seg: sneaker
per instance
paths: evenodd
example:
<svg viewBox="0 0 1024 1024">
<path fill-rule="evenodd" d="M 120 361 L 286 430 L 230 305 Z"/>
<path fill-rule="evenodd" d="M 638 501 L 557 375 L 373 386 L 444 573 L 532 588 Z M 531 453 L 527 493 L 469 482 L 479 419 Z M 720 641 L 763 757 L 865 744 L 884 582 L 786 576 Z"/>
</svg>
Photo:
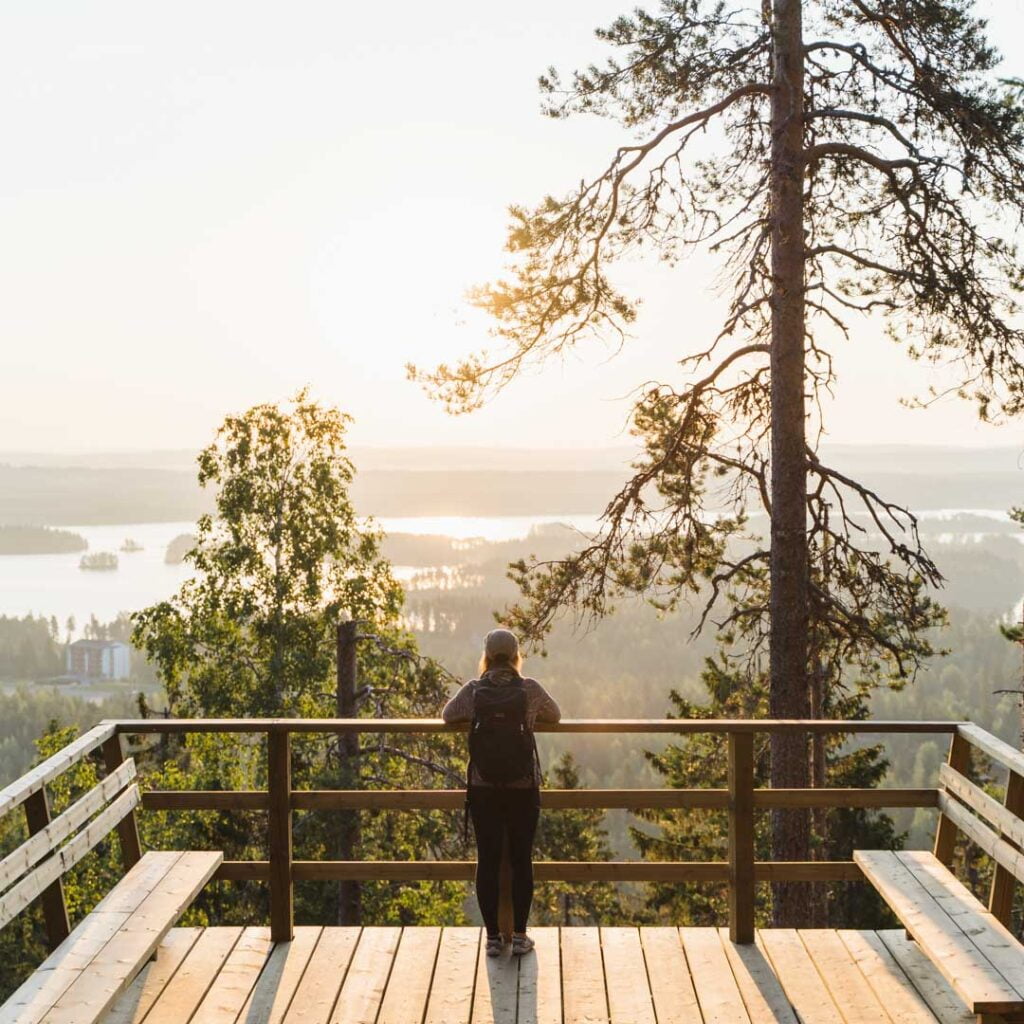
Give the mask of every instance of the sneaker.
<svg viewBox="0 0 1024 1024">
<path fill-rule="evenodd" d="M 501 935 L 495 936 L 488 936 L 486 942 L 486 955 L 489 957 L 496 957 L 500 955 L 503 949 L 504 943 Z"/>
<path fill-rule="evenodd" d="M 525 954 L 533 950 L 535 945 L 534 940 L 527 935 L 514 935 L 512 939 L 512 954 L 517 956 Z"/>
</svg>

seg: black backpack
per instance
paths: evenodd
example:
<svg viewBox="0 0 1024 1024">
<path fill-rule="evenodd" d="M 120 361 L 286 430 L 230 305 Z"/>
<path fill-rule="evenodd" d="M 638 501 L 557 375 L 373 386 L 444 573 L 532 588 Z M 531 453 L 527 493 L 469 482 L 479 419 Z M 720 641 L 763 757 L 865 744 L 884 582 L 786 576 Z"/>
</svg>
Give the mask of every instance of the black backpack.
<svg viewBox="0 0 1024 1024">
<path fill-rule="evenodd" d="M 496 685 L 485 679 L 481 680 L 474 693 L 474 711 L 469 733 L 469 779 L 474 768 L 484 782 L 496 786 L 503 786 L 526 779 L 534 780 L 537 757 L 535 738 L 527 720 L 527 701 L 522 679 L 517 677 L 512 682 Z"/>
</svg>

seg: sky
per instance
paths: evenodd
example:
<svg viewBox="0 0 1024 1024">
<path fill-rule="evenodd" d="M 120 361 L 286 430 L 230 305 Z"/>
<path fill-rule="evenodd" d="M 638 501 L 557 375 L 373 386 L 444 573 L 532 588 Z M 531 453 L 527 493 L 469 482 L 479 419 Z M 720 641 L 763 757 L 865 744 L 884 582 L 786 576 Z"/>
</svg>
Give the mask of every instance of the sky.
<svg viewBox="0 0 1024 1024">
<path fill-rule="evenodd" d="M 362 445 L 616 446 L 625 443 L 631 390 L 649 378 L 680 382 L 676 360 L 707 345 L 724 308 L 706 257 L 675 269 L 630 267 L 628 279 L 648 296 L 630 342 L 617 354 L 593 344 L 519 382 L 477 414 L 452 418 L 405 378 L 404 364 L 453 360 L 486 344 L 485 324 L 466 307 L 465 291 L 501 274 L 507 205 L 563 191 L 602 162 L 623 137 L 622 129 L 596 118 L 554 122 L 541 116 L 535 78 L 552 63 L 567 71 L 604 53 L 591 31 L 631 6 L 623 0 L 524 0 L 514 5 L 448 0 L 381 4 L 184 0 L 171 4 L 56 0 L 0 6 L 0 119 L 4 137 L 0 176 L 0 450 L 63 451 L 193 448 L 206 442 L 224 415 L 262 401 L 283 400 L 302 386 L 355 416 L 351 440 Z M 925 412 L 905 410 L 898 398 L 922 392 L 931 378 L 868 326 L 836 353 L 839 390 L 828 412 L 829 439 L 837 443 L 1017 444 L 1021 428 L 979 426 L 971 408 L 950 399 Z M 1005 73 L 1024 74 L 1024 0 L 989 0 L 994 38 L 1012 42 Z"/>
</svg>

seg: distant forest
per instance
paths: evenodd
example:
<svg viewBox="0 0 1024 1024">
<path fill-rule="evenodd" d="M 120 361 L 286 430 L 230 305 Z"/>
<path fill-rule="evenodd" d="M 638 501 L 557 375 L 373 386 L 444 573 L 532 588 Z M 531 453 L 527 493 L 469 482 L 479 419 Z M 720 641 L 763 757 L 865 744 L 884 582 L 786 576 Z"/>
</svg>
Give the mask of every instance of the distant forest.
<svg viewBox="0 0 1024 1024">
<path fill-rule="evenodd" d="M 504 461 L 499 452 L 489 459 L 478 453 L 479 467 L 456 469 L 436 468 L 436 459 L 423 458 L 425 468 L 361 468 L 351 488 L 354 506 L 366 514 L 390 517 L 440 515 L 546 515 L 597 514 L 626 477 L 625 468 L 612 468 L 612 463 L 621 462 L 621 453 L 606 466 L 596 456 L 580 460 L 578 469 L 567 466 L 530 468 L 524 455 Z M 46 466 L 0 465 L 0 524 L 51 525 L 191 521 L 210 509 L 210 500 L 197 485 L 194 469 L 61 466 Z M 856 471 L 867 485 L 916 510 L 1007 508 L 1020 500 L 1023 471 L 1011 449 L 935 449 L 838 447 L 831 453 L 838 467 Z M 403 462 L 395 456 L 387 460 L 370 460 L 370 465 L 397 465 Z M 509 465 L 507 470 L 481 468 L 487 465 Z"/>
<path fill-rule="evenodd" d="M 68 531 L 42 526 L 10 525 L 0 525 L 0 555 L 23 555 L 73 553 L 87 550 L 87 541 L 79 535 Z"/>
<path fill-rule="evenodd" d="M 871 713 L 878 718 L 969 718 L 1017 745 L 1022 721 L 1016 698 L 995 691 L 1016 688 L 1022 679 L 1021 651 L 1001 636 L 999 624 L 1019 615 L 1024 588 L 1024 536 L 1017 526 L 967 517 L 932 534 L 927 541 L 947 581 L 936 596 L 950 611 L 950 624 L 935 641 L 950 654 L 936 658 L 900 691 L 875 691 Z M 524 670 L 544 680 L 570 717 L 661 717 L 667 713 L 673 688 L 692 700 L 703 700 L 699 677 L 705 659 L 715 650 L 713 629 L 692 640 L 693 610 L 661 617 L 653 608 L 633 601 L 593 628 L 574 632 L 570 622 L 559 623 L 549 641 L 547 657 L 530 656 Z M 582 539 L 569 528 L 552 523 L 523 540 L 495 543 L 397 534 L 386 539 L 385 551 L 395 564 L 424 567 L 407 585 L 406 618 L 422 649 L 462 679 L 473 676 L 482 636 L 494 625 L 493 613 L 515 599 L 516 591 L 505 575 L 508 562 L 524 556 L 557 557 Z M 553 765 L 558 755 L 571 749 L 579 761 L 582 785 L 623 786 L 662 785 L 644 753 L 659 746 L 657 738 L 640 736 L 540 735 L 544 764 Z M 0 679 L 32 680 L 62 671 L 64 623 L 27 616 L 21 619 L 0 618 Z M 57 699 L 48 686 L 22 688 L 6 720 L 17 722 L 16 734 L 5 743 L 0 782 L 8 780 L 31 764 L 38 727 L 21 723 L 22 714 L 44 724 Z M 939 762 L 945 757 L 946 739 L 889 737 L 886 750 L 891 763 L 888 785 L 918 787 L 933 784 Z M 62 694 L 60 720 L 90 722 L 102 716 L 95 706 Z M 933 827 L 931 811 L 893 815 L 914 843 Z M 632 856 L 623 812 L 607 816 L 618 853 Z M 87 631 L 126 640 L 130 626 L 124 617 L 114 624 L 90 623 Z M 991 532 L 980 537 L 979 525 Z M 138 653 L 133 664 L 144 665 Z"/>
</svg>

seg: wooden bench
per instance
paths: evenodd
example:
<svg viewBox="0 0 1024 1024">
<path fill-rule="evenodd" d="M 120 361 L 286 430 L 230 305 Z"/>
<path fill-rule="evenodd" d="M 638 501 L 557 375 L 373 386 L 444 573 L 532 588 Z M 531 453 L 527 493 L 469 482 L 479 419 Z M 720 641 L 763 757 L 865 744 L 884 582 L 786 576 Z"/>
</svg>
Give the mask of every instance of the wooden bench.
<svg viewBox="0 0 1024 1024">
<path fill-rule="evenodd" d="M 0 1008 L 0 1024 L 90 1024 L 97 1022 L 153 955 L 161 941 L 217 870 L 223 859 L 221 852 L 151 852 L 139 857 L 121 880 L 55 949 L 40 967 Z M 64 751 L 0 793 L 0 814 L 40 794 L 46 822 L 0 863 L 0 928 L 38 899 L 52 899 L 47 909 L 47 926 L 66 918 L 60 879 L 114 829 L 119 829 L 124 853 L 125 826 L 129 823 L 137 853 L 137 837 L 131 817 L 140 799 L 133 760 L 122 760 L 102 781 L 51 822 L 45 804 L 45 784 L 74 762 Z M 79 757 L 110 739 L 120 741 L 116 735 L 104 736 L 97 728 L 79 741 Z"/>
<path fill-rule="evenodd" d="M 923 851 L 854 851 L 854 859 L 924 953 L 980 1021 L 1024 1021 L 1024 947 L 1008 929 L 1014 883 L 1024 879 L 1024 821 L 1012 810 L 1024 776 L 1024 755 L 978 729 L 960 726 L 951 746 L 949 763 L 941 767 L 937 803 L 941 812 L 934 854 Z M 994 859 L 996 866 L 990 905 L 986 907 L 949 871 L 957 832 L 961 832 Z M 1001 804 L 967 778 L 970 742 L 1011 771 L 1006 805 Z"/>
</svg>

